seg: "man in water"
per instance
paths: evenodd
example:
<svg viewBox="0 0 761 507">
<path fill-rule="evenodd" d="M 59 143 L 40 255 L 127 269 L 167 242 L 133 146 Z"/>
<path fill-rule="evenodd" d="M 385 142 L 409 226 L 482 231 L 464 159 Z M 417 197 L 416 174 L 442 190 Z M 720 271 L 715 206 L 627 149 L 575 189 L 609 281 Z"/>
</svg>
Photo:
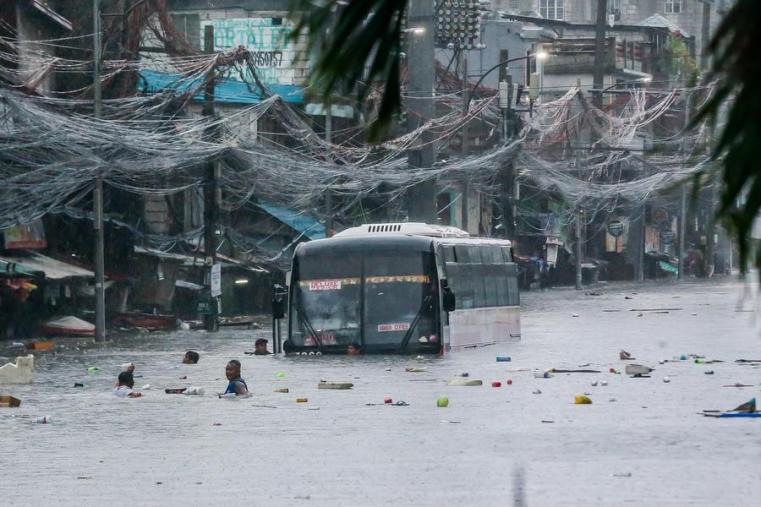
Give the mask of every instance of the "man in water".
<svg viewBox="0 0 761 507">
<path fill-rule="evenodd" d="M 115 396 L 124 398 L 125 397 L 136 398 L 142 396 L 142 393 L 133 391 L 134 383 L 134 379 L 132 373 L 126 372 L 121 372 L 118 377 L 117 387 L 115 388 L 113 392 Z"/>
<path fill-rule="evenodd" d="M 360 345 L 356 342 L 351 342 L 347 347 L 347 355 L 354 356 L 362 355 L 361 354 L 361 349 Z"/>
<path fill-rule="evenodd" d="M 200 357 L 198 353 L 194 351 L 187 351 L 184 356 L 182 362 L 184 364 L 197 364 Z"/>
<path fill-rule="evenodd" d="M 260 338 L 255 341 L 255 346 L 254 355 L 269 355 L 271 354 L 267 349 L 268 340 L 266 339 Z"/>
<path fill-rule="evenodd" d="M 246 383 L 241 377 L 241 363 L 236 360 L 230 360 L 226 367 L 226 376 L 229 382 L 226 390 L 223 394 L 234 394 L 239 396 L 248 394 L 248 391 Z"/>
</svg>

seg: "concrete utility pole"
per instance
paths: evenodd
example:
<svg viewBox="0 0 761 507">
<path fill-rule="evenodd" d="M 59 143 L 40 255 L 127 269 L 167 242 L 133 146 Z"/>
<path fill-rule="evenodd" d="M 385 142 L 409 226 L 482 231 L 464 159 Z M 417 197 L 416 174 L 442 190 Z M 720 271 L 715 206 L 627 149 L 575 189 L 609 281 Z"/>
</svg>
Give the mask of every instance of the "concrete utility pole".
<svg viewBox="0 0 761 507">
<path fill-rule="evenodd" d="M 604 89 L 604 78 L 607 62 L 605 51 L 606 43 L 606 30 L 607 0 L 592 0 L 592 2 L 597 4 L 595 34 L 595 55 L 594 60 L 593 83 L 594 89 L 598 91 L 593 94 L 593 102 L 596 107 L 602 108 L 602 93 L 598 90 Z"/>
<path fill-rule="evenodd" d="M 459 65 L 462 71 L 462 88 L 463 110 L 463 117 L 466 118 L 469 111 L 470 95 L 467 59 L 463 48 L 459 49 L 458 59 Z M 461 201 L 463 230 L 470 232 L 469 228 L 470 186 L 467 174 L 462 182 L 462 194 Z M 466 121 L 463 125 L 461 133 L 462 138 L 461 151 L 463 157 L 467 157 L 468 151 L 468 125 Z"/>
<path fill-rule="evenodd" d="M 434 0 L 409 0 L 407 21 L 409 29 L 407 33 L 408 48 L 406 54 L 408 74 L 408 92 L 410 96 L 406 102 L 407 126 L 409 131 L 415 130 L 433 116 L 434 108 L 433 96 L 434 90 Z M 409 217 L 410 221 L 418 221 L 436 223 L 436 189 L 434 181 L 427 181 L 411 187 L 407 193 Z M 424 168 L 431 168 L 435 159 L 434 148 L 430 142 L 432 138 L 431 133 L 426 133 L 419 139 L 424 146 L 413 147 L 408 154 L 408 162 L 411 167 Z"/>
<path fill-rule="evenodd" d="M 583 282 L 582 271 L 583 254 L 582 245 L 583 241 L 582 226 L 583 219 L 581 207 L 577 205 L 575 214 L 576 242 L 575 287 L 578 291 L 582 289 L 582 280 Z M 579 172 L 581 163 L 580 160 L 580 153 L 576 151 L 575 159 L 577 172 Z"/>
<path fill-rule="evenodd" d="M 209 293 L 210 313 L 206 315 L 205 324 L 205 329 L 210 332 L 218 331 L 218 298 L 212 295 L 212 274 L 216 260 L 216 250 L 217 246 L 216 235 L 217 207 L 217 164 L 213 161 L 208 161 L 205 169 L 204 200 L 204 241 L 207 263 L 209 263 Z M 203 108 L 203 115 L 212 119 L 215 115 L 214 97 L 215 89 L 214 69 L 212 69 L 205 91 L 205 100 Z M 204 34 L 204 47 L 207 54 L 214 54 L 214 27 L 206 24 Z M 214 140 L 216 136 L 216 127 L 210 127 L 205 134 L 206 140 Z"/>
<path fill-rule="evenodd" d="M 699 48 L 701 57 L 701 69 L 705 69 L 708 67 L 709 57 L 706 50 L 710 37 L 711 9 L 713 1 L 704 1 L 702 7 L 702 17 L 701 40 L 701 47 Z"/>
<path fill-rule="evenodd" d="M 95 241 L 95 256 L 94 260 L 95 270 L 95 281 L 96 341 L 102 342 L 106 341 L 105 317 L 104 248 L 103 191 L 103 178 L 100 168 L 97 173 L 93 196 Z M 101 25 L 100 0 L 93 0 L 93 57 L 94 61 L 93 80 L 94 116 L 99 119 L 102 113 L 101 109 L 102 95 L 100 76 L 101 46 Z"/>
<path fill-rule="evenodd" d="M 686 265 L 685 250 L 686 222 L 687 216 L 687 191 L 686 182 L 683 182 L 680 187 L 680 203 L 679 226 L 678 259 L 678 266 L 677 279 L 681 281 L 684 277 L 685 263 Z M 690 122 L 691 109 L 691 96 L 688 92 L 684 92 L 685 94 L 684 130 L 683 134 L 685 133 Z M 682 142 L 682 148 L 683 166 L 687 166 L 687 143 L 685 137 Z"/>
</svg>

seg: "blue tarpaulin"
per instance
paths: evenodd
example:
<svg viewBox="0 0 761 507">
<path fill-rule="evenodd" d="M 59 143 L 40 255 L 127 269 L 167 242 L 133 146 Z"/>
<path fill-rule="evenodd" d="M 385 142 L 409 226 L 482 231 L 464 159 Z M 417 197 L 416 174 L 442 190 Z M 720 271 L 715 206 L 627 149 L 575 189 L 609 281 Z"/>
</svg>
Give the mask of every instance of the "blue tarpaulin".
<svg viewBox="0 0 761 507">
<path fill-rule="evenodd" d="M 139 86 L 142 93 L 158 93 L 167 90 L 174 90 L 180 93 L 185 93 L 191 90 L 198 89 L 202 82 L 200 77 L 192 80 L 183 80 L 182 75 L 175 73 L 164 73 L 148 70 L 143 70 L 139 72 L 141 77 Z M 235 104 L 256 104 L 262 101 L 261 90 L 255 85 L 251 85 L 241 81 L 227 78 L 222 78 L 216 82 L 214 97 L 215 102 Z M 294 103 L 303 103 L 303 88 L 295 85 L 265 84 L 269 92 L 280 96 L 285 102 Z M 198 101 L 203 101 L 205 97 L 203 91 L 199 91 L 193 98 Z"/>
<path fill-rule="evenodd" d="M 319 222 L 312 217 L 287 208 L 283 208 L 259 202 L 258 206 L 277 219 L 312 240 L 323 239 L 327 236 L 324 225 Z"/>
</svg>

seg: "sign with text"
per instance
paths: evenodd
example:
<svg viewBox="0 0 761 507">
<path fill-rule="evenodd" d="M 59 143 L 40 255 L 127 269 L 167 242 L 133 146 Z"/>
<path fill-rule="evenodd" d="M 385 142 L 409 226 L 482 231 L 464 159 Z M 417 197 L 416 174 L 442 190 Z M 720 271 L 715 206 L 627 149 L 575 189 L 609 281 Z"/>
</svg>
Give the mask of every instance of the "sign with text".
<svg viewBox="0 0 761 507">
<path fill-rule="evenodd" d="M 44 227 L 41 220 L 37 220 L 27 224 L 19 225 L 3 230 L 4 240 L 4 245 L 5 249 L 41 249 L 47 247 Z"/>
<path fill-rule="evenodd" d="M 336 290 L 340 290 L 342 285 L 341 280 L 314 280 L 308 282 L 308 287 L 310 291 L 319 291 Z"/>
<path fill-rule="evenodd" d="M 392 332 L 407 331 L 410 327 L 410 323 L 392 323 L 388 324 L 381 324 L 377 326 L 378 332 Z"/>
<path fill-rule="evenodd" d="M 211 268 L 211 275 L 210 279 L 211 291 L 211 297 L 217 297 L 221 295 L 221 287 L 222 283 L 221 276 L 221 264 L 214 264 Z"/>
</svg>

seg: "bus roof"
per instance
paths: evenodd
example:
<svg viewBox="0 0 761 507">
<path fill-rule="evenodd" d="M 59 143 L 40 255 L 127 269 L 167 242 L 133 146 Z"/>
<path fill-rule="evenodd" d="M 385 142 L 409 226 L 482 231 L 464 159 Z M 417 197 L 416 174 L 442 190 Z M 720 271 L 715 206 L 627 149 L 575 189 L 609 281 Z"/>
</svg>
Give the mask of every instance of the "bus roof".
<svg viewBox="0 0 761 507">
<path fill-rule="evenodd" d="M 445 238 L 449 237 L 458 238 L 468 238 L 469 234 L 467 232 L 455 227 L 430 224 L 415 222 L 403 223 L 367 224 L 347 229 L 335 235 L 334 237 L 352 237 L 359 236 L 396 234 L 432 237 L 437 238 Z"/>
<path fill-rule="evenodd" d="M 367 251 L 366 250 L 392 252 L 396 250 L 429 252 L 433 251 L 434 238 L 412 235 L 397 234 L 391 234 L 369 235 L 365 237 L 357 236 L 340 237 L 337 235 L 331 238 L 304 242 L 298 245 L 295 252 L 295 256 L 336 253 L 347 253 Z"/>
<path fill-rule="evenodd" d="M 445 245 L 462 244 L 469 244 L 473 245 L 484 244 L 512 247 L 511 241 L 505 239 L 476 237 L 471 237 L 467 232 L 455 227 L 412 222 L 406 223 L 367 224 L 347 229 L 333 236 L 334 239 L 367 239 L 375 237 L 422 237 L 431 238 L 436 243 Z"/>
</svg>

